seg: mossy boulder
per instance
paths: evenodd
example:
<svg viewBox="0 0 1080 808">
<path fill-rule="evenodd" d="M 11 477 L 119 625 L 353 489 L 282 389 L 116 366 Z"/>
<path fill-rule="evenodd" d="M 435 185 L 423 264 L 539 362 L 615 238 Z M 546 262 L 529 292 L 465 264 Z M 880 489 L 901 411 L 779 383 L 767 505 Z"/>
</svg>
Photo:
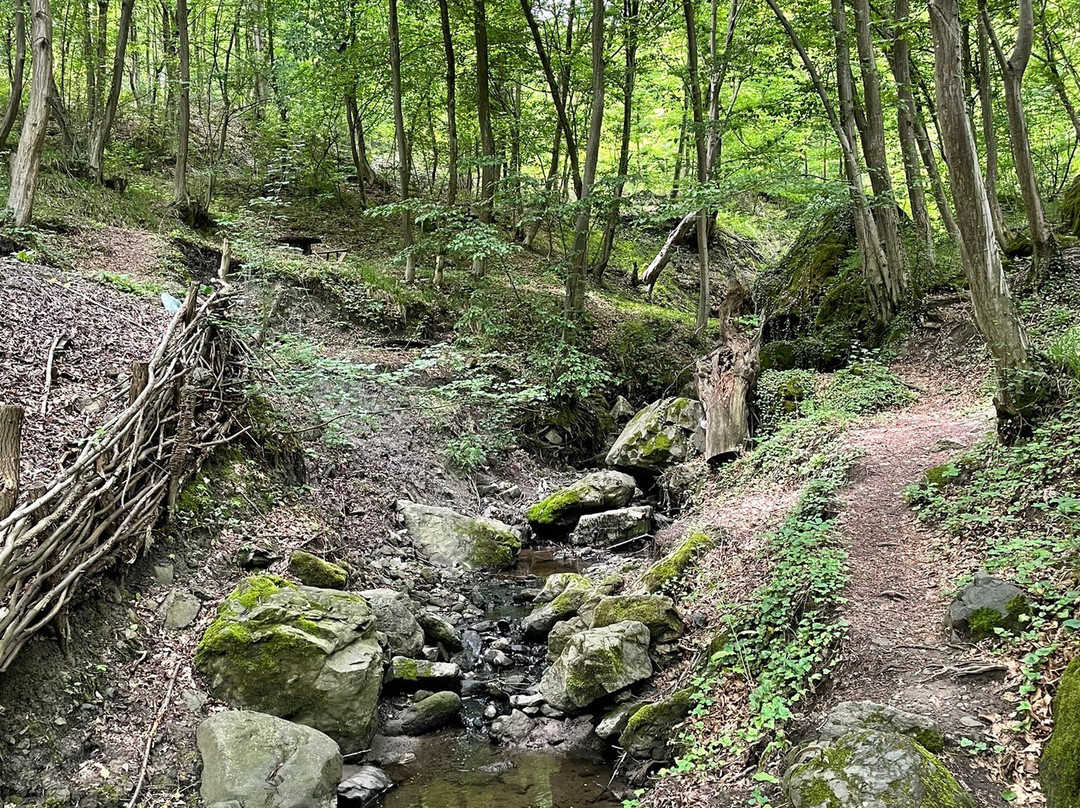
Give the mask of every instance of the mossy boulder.
<svg viewBox="0 0 1080 808">
<path fill-rule="evenodd" d="M 636 539 L 643 539 L 651 533 L 653 508 L 646 505 L 615 509 L 581 516 L 575 529 L 569 536 L 570 543 L 577 546 L 609 547 L 631 543 Z"/>
<path fill-rule="evenodd" d="M 1073 236 L 1080 237 L 1080 174 L 1078 174 L 1067 187 L 1063 193 L 1060 206 L 1060 211 L 1064 226 L 1065 232 Z"/>
<path fill-rule="evenodd" d="M 399 720 L 391 729 L 396 730 L 400 729 L 401 734 L 410 735 L 422 735 L 452 723 L 458 719 L 462 709 L 462 701 L 459 695 L 451 691 L 441 691 L 428 696 L 409 706 Z"/>
<path fill-rule="evenodd" d="M 551 662 L 556 661 L 562 653 L 571 638 L 579 632 L 589 628 L 589 624 L 578 615 L 570 619 L 557 622 L 547 634 L 547 659 Z"/>
<path fill-rule="evenodd" d="M 394 656 L 385 674 L 385 681 L 388 686 L 393 685 L 396 691 L 439 688 L 456 685 L 462 674 L 457 663 L 433 661 Z"/>
<path fill-rule="evenodd" d="M 414 613 L 412 604 L 408 597 L 402 593 L 391 589 L 362 590 L 359 594 L 364 597 L 375 614 L 377 631 L 385 636 L 387 646 L 391 654 L 409 657 L 420 655 L 424 647 L 425 633 Z"/>
<path fill-rule="evenodd" d="M 695 560 L 715 545 L 715 540 L 710 536 L 702 532 L 692 532 L 673 550 L 650 567 L 643 577 L 643 584 L 648 592 L 653 593 L 671 590 L 690 568 Z"/>
<path fill-rule="evenodd" d="M 672 599 L 663 595 L 648 594 L 646 595 L 621 595 L 605 597 L 598 602 L 592 618 L 592 628 L 600 628 L 626 621 L 636 621 L 644 624 L 649 628 L 652 645 L 674 642 L 685 633 L 685 628 Z"/>
<path fill-rule="evenodd" d="M 1040 758 L 1039 773 L 1047 803 L 1047 808 L 1080 808 L 1080 657 L 1076 657 L 1068 666 L 1063 674 L 1052 704 L 1053 729 Z"/>
<path fill-rule="evenodd" d="M 803 749 L 783 779 L 784 790 L 794 808 L 863 808 L 867 806 L 889 806 L 893 808 L 975 808 L 975 803 L 956 779 L 933 754 L 907 735 L 875 730 L 861 730 L 843 735 L 828 744 L 813 744 Z"/>
<path fill-rule="evenodd" d="M 687 688 L 654 702 L 642 706 L 633 713 L 619 737 L 619 744 L 630 757 L 638 760 L 664 762 L 672 760 L 676 750 L 672 744 L 677 726 L 684 721 L 693 706 L 692 689 Z"/>
<path fill-rule="evenodd" d="M 528 508 L 526 517 L 533 529 L 540 533 L 564 532 L 574 527 L 581 515 L 624 507 L 629 504 L 636 488 L 636 481 L 629 474 L 608 470 L 588 473 L 574 483 L 551 494 Z"/>
<path fill-rule="evenodd" d="M 837 704 L 830 711 L 820 731 L 822 740 L 831 741 L 850 732 L 867 729 L 896 733 L 909 736 L 930 752 L 937 753 L 944 749 L 944 737 L 941 727 L 929 717 L 869 701 L 850 701 Z"/>
<path fill-rule="evenodd" d="M 544 588 L 534 601 L 538 604 L 522 621 L 522 627 L 526 638 L 535 639 L 545 637 L 558 622 L 566 620 L 576 615 L 585 603 L 596 596 L 595 586 L 586 577 L 573 573 L 561 573 L 549 577 Z"/>
<path fill-rule="evenodd" d="M 362 596 L 297 585 L 276 576 L 257 576 L 243 580 L 219 607 L 217 618 L 206 630 L 195 653 L 195 666 L 206 677 L 211 693 L 234 706 L 282 717 L 314 728 L 332 737 L 347 754 L 364 747 L 374 730 L 377 703 L 381 687 L 383 655 L 375 635 L 376 617 Z"/>
<path fill-rule="evenodd" d="M 998 627 L 1012 634 L 1020 630 L 1023 616 L 1029 613 L 1030 607 L 1026 594 L 1016 586 L 981 571 L 975 574 L 973 583 L 963 589 L 949 606 L 949 623 L 952 628 L 976 641 L 995 636 Z"/>
<path fill-rule="evenodd" d="M 289 573 L 296 577 L 302 584 L 312 587 L 340 590 L 345 589 L 348 583 L 348 573 L 344 568 L 338 565 L 324 560 L 310 553 L 302 551 L 295 551 L 290 558 L 288 567 Z"/>
<path fill-rule="evenodd" d="M 604 697 L 617 692 L 649 677 L 652 672 L 652 664 L 648 654 L 650 635 L 648 627 L 637 621 L 624 621 L 610 626 L 589 629 L 575 634 L 569 641 L 559 658 L 543 675 L 540 686 L 540 692 L 548 703 L 563 712 L 575 713 Z"/>
<path fill-rule="evenodd" d="M 472 568 L 502 569 L 512 565 L 521 547 L 521 535 L 519 530 L 499 521 L 482 517 L 470 517 L 447 508 L 420 504 L 406 500 L 399 500 L 397 506 L 407 531 L 418 547 L 432 563 L 442 566 L 462 566 Z"/>
<path fill-rule="evenodd" d="M 697 400 L 679 397 L 656 401 L 639 411 L 623 430 L 606 456 L 606 463 L 613 467 L 656 473 L 668 467 L 689 460 L 704 450 L 703 406 Z"/>
</svg>

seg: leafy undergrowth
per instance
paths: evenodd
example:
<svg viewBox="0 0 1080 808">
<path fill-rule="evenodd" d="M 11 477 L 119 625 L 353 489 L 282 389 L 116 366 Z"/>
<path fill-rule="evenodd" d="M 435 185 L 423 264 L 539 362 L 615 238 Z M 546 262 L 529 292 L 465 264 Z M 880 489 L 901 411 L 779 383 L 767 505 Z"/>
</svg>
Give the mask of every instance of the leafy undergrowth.
<svg viewBox="0 0 1080 808">
<path fill-rule="evenodd" d="M 1034 432 L 1030 439 L 1008 447 L 989 439 L 951 462 L 929 471 L 923 484 L 910 488 L 907 496 L 921 519 L 939 524 L 956 541 L 967 544 L 975 555 L 984 557 L 987 571 L 1022 586 L 1031 596 L 1031 612 L 1021 618 L 1021 630 L 1013 636 L 1000 627 L 993 630 L 997 636 L 981 643 L 987 651 L 1000 654 L 1010 669 L 1008 679 L 1015 710 L 1010 722 L 998 728 L 1000 763 L 1014 778 L 1016 799 L 1023 805 L 1050 725 L 1050 701 L 1063 668 L 1077 648 L 1080 607 L 1080 401 L 1072 400 Z"/>
</svg>

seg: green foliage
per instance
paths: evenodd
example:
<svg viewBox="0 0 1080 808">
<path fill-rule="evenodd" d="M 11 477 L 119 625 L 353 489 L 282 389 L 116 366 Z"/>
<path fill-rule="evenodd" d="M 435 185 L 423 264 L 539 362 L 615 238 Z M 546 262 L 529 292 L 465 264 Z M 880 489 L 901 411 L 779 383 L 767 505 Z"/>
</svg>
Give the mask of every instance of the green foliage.
<svg viewBox="0 0 1080 808">
<path fill-rule="evenodd" d="M 101 273 L 100 281 L 126 293 L 138 295 L 160 295 L 164 290 L 161 284 L 153 281 L 141 281 L 131 278 L 128 274 Z"/>
<path fill-rule="evenodd" d="M 1045 352 L 1048 360 L 1054 367 L 1069 374 L 1076 380 L 1080 380 L 1080 326 L 1074 326 L 1056 336 L 1048 345 Z"/>
<path fill-rule="evenodd" d="M 875 354 L 867 352 L 844 368 L 836 372 L 820 397 L 822 406 L 852 415 L 864 415 L 902 407 L 914 400 L 915 394 L 893 371 L 879 361 Z"/>
</svg>

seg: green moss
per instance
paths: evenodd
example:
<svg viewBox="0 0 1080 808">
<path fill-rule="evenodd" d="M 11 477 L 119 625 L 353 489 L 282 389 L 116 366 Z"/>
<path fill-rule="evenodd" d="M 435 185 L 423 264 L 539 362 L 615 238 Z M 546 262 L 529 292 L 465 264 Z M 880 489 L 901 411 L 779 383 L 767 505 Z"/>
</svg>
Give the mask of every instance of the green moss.
<svg viewBox="0 0 1080 808">
<path fill-rule="evenodd" d="M 583 493 L 582 489 L 572 486 L 554 493 L 528 508 L 526 515 L 527 520 L 536 527 L 553 527 L 571 524 L 574 517 L 578 514 Z"/>
<path fill-rule="evenodd" d="M 396 657 L 393 661 L 393 674 L 395 678 L 407 681 L 415 681 L 420 677 L 416 660 L 400 657 Z"/>
<path fill-rule="evenodd" d="M 670 742 L 675 736 L 675 729 L 689 714 L 693 706 L 693 689 L 688 688 L 676 692 L 670 696 L 642 706 L 631 716 L 619 738 L 620 745 L 632 756 L 640 759 L 648 757 L 666 758 L 671 756 Z"/>
<path fill-rule="evenodd" d="M 916 749 L 928 766 L 928 773 L 923 778 L 924 796 L 917 808 L 973 808 L 974 804 L 970 798 L 964 792 L 954 777 L 937 758 L 921 746 L 916 745 Z"/>
<path fill-rule="evenodd" d="M 282 589 L 295 588 L 296 585 L 279 576 L 271 575 L 261 575 L 245 578 L 225 600 L 219 612 L 230 604 L 241 606 L 243 610 L 249 610 L 259 603 L 263 602 Z"/>
<path fill-rule="evenodd" d="M 715 540 L 710 536 L 702 532 L 694 532 L 687 536 L 676 549 L 650 567 L 643 578 L 643 582 L 647 591 L 653 593 L 667 590 L 683 576 L 697 557 L 715 545 Z"/>
<path fill-rule="evenodd" d="M 289 563 L 289 572 L 306 585 L 321 588 L 341 590 L 347 586 L 348 580 L 348 573 L 342 566 L 325 561 L 312 554 L 302 551 L 297 551 L 292 554 Z"/>
<path fill-rule="evenodd" d="M 818 808 L 841 808 L 841 804 L 824 778 L 818 778 L 809 781 L 800 790 L 800 796 L 799 805 Z"/>
<path fill-rule="evenodd" d="M 566 689 L 579 704 L 586 704 L 608 694 L 609 690 L 603 683 L 620 682 L 626 670 L 626 663 L 620 650 L 616 648 L 604 647 L 591 650 L 587 657 L 567 670 Z"/>
<path fill-rule="evenodd" d="M 1047 808 L 1077 808 L 1080 804 L 1080 656 L 1069 664 L 1061 678 L 1057 693 L 1052 703 L 1053 731 L 1043 750 L 1039 765 L 1039 775 L 1047 801 Z"/>
<path fill-rule="evenodd" d="M 649 627 L 652 642 L 666 642 L 679 638 L 684 632 L 683 624 L 674 609 L 674 605 L 670 598 L 658 595 L 625 595 L 606 597 L 600 600 L 593 618 L 593 627 L 597 628 L 609 626 L 624 621 L 637 621 Z"/>
<path fill-rule="evenodd" d="M 995 629 L 1005 625 L 1004 617 L 998 610 L 991 607 L 978 608 L 968 619 L 968 628 L 971 639 L 977 641 L 995 636 Z"/>
<path fill-rule="evenodd" d="M 521 547 L 521 543 L 517 536 L 507 531 L 501 531 L 482 524 L 477 524 L 469 532 L 472 542 L 472 550 L 469 557 L 469 564 L 474 567 L 496 569 L 508 567 L 512 565 Z"/>
</svg>

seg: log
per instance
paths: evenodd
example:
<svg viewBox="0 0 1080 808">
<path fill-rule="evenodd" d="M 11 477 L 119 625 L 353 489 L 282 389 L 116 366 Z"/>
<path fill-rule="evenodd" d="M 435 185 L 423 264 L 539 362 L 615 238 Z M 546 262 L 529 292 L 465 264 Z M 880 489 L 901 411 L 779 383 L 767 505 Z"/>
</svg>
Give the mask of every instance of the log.
<svg viewBox="0 0 1080 808">
<path fill-rule="evenodd" d="M 21 450 L 21 431 L 25 413 L 21 406 L 13 405 L 0 405 L 0 521 L 13 512 L 18 498 Z"/>
<path fill-rule="evenodd" d="M 694 211 L 686 215 L 671 232 L 656 256 L 646 269 L 642 277 L 642 282 L 649 287 L 650 293 L 662 271 L 670 261 L 676 247 L 685 237 L 688 232 L 694 225 L 698 212 Z"/>
<path fill-rule="evenodd" d="M 724 340 L 707 356 L 696 364 L 696 386 L 705 411 L 706 427 L 704 458 L 709 462 L 722 461 L 741 454 L 750 438 L 750 398 L 759 370 L 760 339 L 729 333 Z"/>
</svg>

